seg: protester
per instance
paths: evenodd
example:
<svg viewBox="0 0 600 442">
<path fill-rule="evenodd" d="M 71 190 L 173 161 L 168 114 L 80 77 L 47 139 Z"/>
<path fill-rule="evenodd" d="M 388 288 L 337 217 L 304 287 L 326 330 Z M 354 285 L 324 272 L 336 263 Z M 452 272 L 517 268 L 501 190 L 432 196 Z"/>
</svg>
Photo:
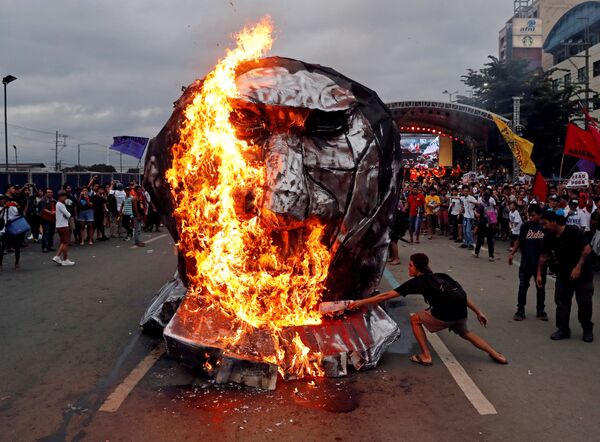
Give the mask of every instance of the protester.
<svg viewBox="0 0 600 442">
<path fill-rule="evenodd" d="M 411 326 L 421 352 L 410 357 L 410 361 L 427 366 L 432 365 L 432 357 L 427 345 L 427 341 L 423 327 L 424 326 L 432 333 L 436 333 L 442 330 L 449 329 L 471 343 L 476 347 L 485 352 L 497 363 L 506 364 L 508 360 L 495 350 L 483 339 L 468 329 L 467 324 L 467 307 L 473 311 L 482 325 L 487 326 L 487 318 L 468 297 L 460 285 L 448 275 L 441 273 L 433 273 L 429 267 L 429 259 L 426 254 L 419 253 L 411 255 L 409 263 L 409 274 L 412 278 L 393 290 L 369 298 L 352 302 L 347 309 L 353 310 L 369 304 L 378 303 L 399 296 L 406 296 L 410 294 L 421 294 L 429 305 L 430 309 L 415 313 L 411 318 Z"/>
<path fill-rule="evenodd" d="M 405 234 L 407 229 L 407 221 L 406 208 L 403 199 L 400 197 L 394 217 L 394 221 L 390 230 L 390 238 L 388 264 L 392 265 L 396 265 L 400 264 L 400 259 L 399 255 L 398 242 Z"/>
<path fill-rule="evenodd" d="M 90 197 L 88 188 L 84 187 L 81 191 L 78 200 L 78 220 L 80 224 L 81 234 L 80 245 L 84 245 L 85 241 L 87 241 L 88 245 L 93 245 L 93 240 L 94 206 Z M 84 240 L 84 232 L 87 238 L 88 239 Z"/>
<path fill-rule="evenodd" d="M 144 222 L 145 214 L 145 198 L 141 186 L 136 185 L 134 189 L 133 197 L 132 202 L 134 215 L 133 220 L 134 240 L 134 244 L 139 247 L 145 247 L 145 243 L 141 242 L 141 233 Z"/>
<path fill-rule="evenodd" d="M 74 262 L 68 259 L 68 251 L 70 238 L 71 234 L 70 235 L 69 219 L 71 218 L 71 214 L 65 205 L 68 195 L 66 191 L 62 190 L 58 192 L 58 201 L 56 205 L 56 229 L 60 239 L 60 245 L 55 256 L 51 259 L 60 266 L 71 266 L 75 264 Z"/>
<path fill-rule="evenodd" d="M 407 206 L 409 214 L 409 230 L 410 242 L 413 243 L 413 235 L 416 235 L 416 243 L 419 243 L 421 220 L 425 203 L 425 198 L 423 194 L 419 192 L 418 186 L 413 186 L 410 194 L 407 199 Z"/>
<path fill-rule="evenodd" d="M 124 239 L 125 241 L 129 241 L 133 236 L 133 214 L 134 216 L 133 207 L 133 197 L 131 193 L 131 189 L 128 188 L 128 192 L 125 192 L 125 197 L 121 205 L 120 216 L 122 224 L 125 229 L 127 233 Z"/>
<path fill-rule="evenodd" d="M 117 238 L 121 236 L 122 232 L 121 227 L 123 226 L 122 217 L 122 207 L 127 193 L 123 189 L 123 185 L 119 182 L 113 180 L 108 190 L 108 206 L 110 214 L 110 236 L 113 238 Z"/>
<path fill-rule="evenodd" d="M 451 188 L 451 195 L 449 205 L 449 222 L 451 230 L 451 239 L 457 242 L 462 242 L 462 205 L 460 197 L 458 194 L 458 188 Z"/>
<path fill-rule="evenodd" d="M 436 190 L 433 186 L 429 192 L 425 199 L 425 214 L 427 219 L 428 229 L 429 234 L 428 239 L 432 239 L 436 228 L 440 210 L 440 198 L 437 194 Z"/>
<path fill-rule="evenodd" d="M 477 200 L 471 193 L 471 189 L 467 186 L 463 186 L 463 197 L 462 195 L 461 200 L 463 211 L 463 244 L 459 247 L 466 248 L 469 250 L 473 250 L 473 222 L 475 215 L 474 210 L 477 204 Z"/>
<path fill-rule="evenodd" d="M 494 200 L 491 196 L 491 192 L 486 189 L 476 209 L 476 215 L 478 220 L 477 229 L 477 241 L 475 249 L 473 253 L 474 257 L 479 258 L 480 249 L 487 238 L 489 261 L 494 261 L 494 245 L 495 229 L 497 222 L 496 204 Z"/>
<path fill-rule="evenodd" d="M 519 268 L 519 282 L 517 306 L 517 310 L 513 317 L 514 321 L 521 321 L 526 318 L 525 309 L 527 298 L 527 293 L 531 278 L 536 279 L 538 264 L 542 250 L 542 245 L 544 234 L 540 221 L 542 210 L 540 206 L 536 204 L 531 204 L 528 209 L 528 221 L 521 225 L 519 234 L 513 245 L 511 252 L 508 258 L 508 264 L 512 265 L 515 254 L 520 250 L 521 252 L 521 260 Z M 545 310 L 545 296 L 546 270 L 544 267 L 541 274 L 541 284 L 536 284 L 536 317 L 543 321 L 548 321 L 548 316 Z"/>
<path fill-rule="evenodd" d="M 592 308 L 593 282 L 593 272 L 590 258 L 591 248 L 580 229 L 572 226 L 566 226 L 564 218 L 551 211 L 546 211 L 542 216 L 541 223 L 546 233 L 543 240 L 542 251 L 538 264 L 537 279 L 538 288 L 543 285 L 543 271 L 547 263 L 556 275 L 555 294 L 557 331 L 551 336 L 551 340 L 560 340 L 570 338 L 571 333 L 569 322 L 572 300 L 574 293 L 578 306 L 578 318 L 583 330 L 583 342 L 593 342 Z"/>
<path fill-rule="evenodd" d="M 93 218 L 93 226 L 96 236 L 96 240 L 105 241 L 109 239 L 105 233 L 105 218 L 108 211 L 107 206 L 107 197 L 105 188 L 97 184 L 95 193 L 91 198 L 94 213 Z"/>
<path fill-rule="evenodd" d="M 522 224 L 523 224 L 521 216 L 517 209 L 517 206 L 515 202 L 511 202 L 510 205 L 509 217 L 510 239 L 510 247 L 513 248 L 516 241 L 520 234 Z"/>
<path fill-rule="evenodd" d="M 39 203 L 43 197 L 44 193 L 42 189 L 38 189 L 34 187 L 31 195 L 29 198 L 29 203 L 27 207 L 26 218 L 31 228 L 31 237 L 28 239 L 32 239 L 35 243 L 39 242 L 40 236 L 40 231 L 42 220 L 40 214 L 39 207 Z"/>
<path fill-rule="evenodd" d="M 55 208 L 56 202 L 53 197 L 54 193 L 50 187 L 45 190 L 44 196 L 38 204 L 38 210 L 40 214 L 42 222 L 42 252 L 54 251 L 53 244 L 54 244 L 55 224 Z"/>
<path fill-rule="evenodd" d="M 14 199 L 15 187 L 9 184 L 6 189 L 6 194 L 0 195 L 0 271 L 3 267 L 3 260 L 5 252 L 9 249 L 14 250 L 15 260 L 15 269 L 20 269 L 20 262 L 21 248 L 25 237 L 25 233 L 14 235 L 8 234 L 8 224 L 22 215 L 18 202 Z"/>
</svg>

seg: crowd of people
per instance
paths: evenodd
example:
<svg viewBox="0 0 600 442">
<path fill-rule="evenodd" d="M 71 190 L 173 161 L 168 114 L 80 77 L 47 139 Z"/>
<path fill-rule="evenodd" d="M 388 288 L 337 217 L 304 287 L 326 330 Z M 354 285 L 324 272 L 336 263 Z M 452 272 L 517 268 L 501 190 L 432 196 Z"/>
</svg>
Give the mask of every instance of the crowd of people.
<svg viewBox="0 0 600 442">
<path fill-rule="evenodd" d="M 33 243 L 40 243 L 42 253 L 56 252 L 52 259 L 57 265 L 70 266 L 75 264 L 68 256 L 69 245 L 93 245 L 95 241 L 105 241 L 119 238 L 125 241 L 133 240 L 134 244 L 139 247 L 146 246 L 141 240 L 141 231 L 160 230 L 160 216 L 147 191 L 134 182 L 125 185 L 115 180 L 105 186 L 98 183 L 98 176 L 94 176 L 87 186 L 73 190 L 71 185 L 63 184 L 55 196 L 55 189 L 49 188 L 41 189 L 32 184 L 22 186 L 11 184 L 6 185 L 4 194 L 0 194 L 0 269 L 6 253 L 14 253 L 15 268 L 19 268 L 20 264 L 21 249 Z M 56 236 L 58 236 L 58 248 L 55 248 Z"/>
<path fill-rule="evenodd" d="M 389 265 L 400 264 L 397 240 L 418 244 L 425 235 L 429 241 L 436 236 L 454 241 L 458 248 L 470 251 L 475 259 L 479 257 L 485 243 L 489 260 L 494 263 L 498 240 L 508 251 L 508 264 L 512 265 L 516 254 L 520 251 L 519 284 L 517 292 L 517 309 L 513 317 L 516 322 L 526 319 L 525 309 L 528 290 L 532 280 L 536 290 L 536 319 L 548 321 L 545 302 L 545 287 L 547 274 L 556 279 L 555 294 L 557 331 L 550 337 L 554 340 L 569 338 L 571 333 L 569 323 L 572 299 L 575 295 L 578 306 L 578 318 L 583 331 L 582 339 L 586 342 L 593 342 L 592 303 L 594 270 L 598 270 L 600 250 L 600 186 L 590 186 L 585 189 L 573 189 L 560 185 L 548 185 L 544 192 L 535 192 L 533 184 L 526 180 L 514 183 L 494 184 L 484 178 L 468 183 L 440 180 L 427 183 L 407 183 L 403 188 L 391 237 Z"/>
</svg>

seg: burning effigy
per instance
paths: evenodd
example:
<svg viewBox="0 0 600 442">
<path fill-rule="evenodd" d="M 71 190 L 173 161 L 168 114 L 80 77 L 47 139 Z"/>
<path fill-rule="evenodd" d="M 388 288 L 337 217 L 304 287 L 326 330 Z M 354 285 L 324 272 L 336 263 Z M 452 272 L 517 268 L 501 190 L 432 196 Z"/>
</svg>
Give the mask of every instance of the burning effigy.
<svg viewBox="0 0 600 442">
<path fill-rule="evenodd" d="M 373 367 L 389 345 L 400 336 L 398 326 L 378 305 L 335 317 L 324 316 L 319 309 L 321 302 L 357 299 L 368 296 L 377 288 L 385 265 L 389 230 L 399 193 L 400 148 L 399 133 L 388 110 L 374 92 L 329 68 L 286 58 L 265 56 L 272 44 L 270 19 L 265 19 L 237 34 L 237 48 L 230 50 L 208 75 L 186 87 L 166 125 L 150 143 L 146 157 L 145 184 L 178 246 L 178 272 L 160 291 L 142 319 L 142 326 L 163 328 L 168 355 L 222 382 L 236 382 L 268 389 L 274 388 L 278 373 L 285 379 L 313 376 L 344 376 L 350 363 L 356 370 Z"/>
</svg>

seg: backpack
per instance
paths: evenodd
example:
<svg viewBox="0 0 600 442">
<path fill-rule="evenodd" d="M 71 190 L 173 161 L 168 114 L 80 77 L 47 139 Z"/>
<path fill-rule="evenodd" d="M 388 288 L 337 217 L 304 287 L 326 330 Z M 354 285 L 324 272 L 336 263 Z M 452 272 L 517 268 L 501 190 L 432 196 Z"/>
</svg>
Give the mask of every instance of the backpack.
<svg viewBox="0 0 600 442">
<path fill-rule="evenodd" d="M 466 305 L 467 298 L 467 294 L 458 282 L 449 277 L 447 279 L 435 274 L 429 274 L 429 283 L 437 290 L 441 293 L 448 302 L 448 304 L 457 305 Z"/>
</svg>

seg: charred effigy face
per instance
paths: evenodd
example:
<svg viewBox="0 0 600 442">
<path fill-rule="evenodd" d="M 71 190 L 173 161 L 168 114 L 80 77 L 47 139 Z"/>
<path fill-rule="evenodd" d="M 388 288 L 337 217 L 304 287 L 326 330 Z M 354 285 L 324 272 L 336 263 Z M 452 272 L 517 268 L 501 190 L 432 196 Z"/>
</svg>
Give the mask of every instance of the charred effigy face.
<svg viewBox="0 0 600 442">
<path fill-rule="evenodd" d="M 237 70 L 236 83 L 239 97 L 232 101 L 231 121 L 239 139 L 246 141 L 250 148 L 247 154 L 266 165 L 266 180 L 260 194 L 250 191 L 245 196 L 240 215 L 259 214 L 263 223 L 270 224 L 274 242 L 279 246 L 283 259 L 297 248 L 303 239 L 306 225 L 313 219 L 326 226 L 322 241 L 331 251 L 331 261 L 323 300 L 356 298 L 367 295 L 376 288 L 383 270 L 388 240 L 388 230 L 399 192 L 400 149 L 398 132 L 387 110 L 375 93 L 330 69 L 289 59 L 272 57 L 242 64 Z M 173 213 L 173 202 L 163 179 L 164 172 L 169 166 L 169 148 L 177 142 L 177 130 L 182 120 L 183 110 L 202 83 L 196 82 L 185 91 L 167 125 L 150 144 L 147 159 L 145 179 L 159 208 L 166 214 Z M 173 236 L 178 236 L 174 220 L 170 219 L 169 228 Z"/>
</svg>

